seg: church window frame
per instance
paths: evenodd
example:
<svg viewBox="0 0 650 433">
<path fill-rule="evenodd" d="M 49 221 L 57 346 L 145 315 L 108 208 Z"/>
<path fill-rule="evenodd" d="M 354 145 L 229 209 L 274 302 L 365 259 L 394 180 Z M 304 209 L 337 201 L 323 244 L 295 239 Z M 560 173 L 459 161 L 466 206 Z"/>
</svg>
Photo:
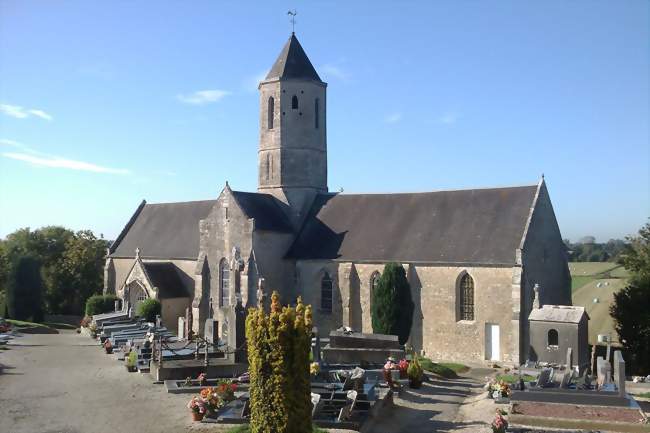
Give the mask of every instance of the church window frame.
<svg viewBox="0 0 650 433">
<path fill-rule="evenodd" d="M 267 107 L 267 129 L 271 130 L 274 129 L 274 98 L 275 97 L 271 96 L 268 98 Z"/>
<path fill-rule="evenodd" d="M 321 296 L 320 303 L 320 310 L 325 313 L 331 313 L 333 309 L 333 281 L 328 272 L 324 272 L 322 277 L 320 281 L 321 286 L 321 290 L 320 292 Z"/>
<path fill-rule="evenodd" d="M 230 304 L 230 271 L 227 260 L 224 258 L 222 258 L 219 264 L 219 293 L 220 307 L 226 306 Z"/>
<path fill-rule="evenodd" d="M 467 271 L 463 271 L 459 276 L 457 280 L 457 320 L 461 322 L 473 322 L 475 319 L 475 293 L 476 287 L 474 279 Z"/>
<path fill-rule="evenodd" d="M 299 108 L 299 103 L 297 95 L 293 95 L 291 101 L 291 106 L 293 110 L 298 110 Z"/>
<path fill-rule="evenodd" d="M 555 329 L 549 329 L 547 333 L 547 346 L 551 348 L 557 348 L 559 345 L 559 334 L 557 330 Z"/>
</svg>

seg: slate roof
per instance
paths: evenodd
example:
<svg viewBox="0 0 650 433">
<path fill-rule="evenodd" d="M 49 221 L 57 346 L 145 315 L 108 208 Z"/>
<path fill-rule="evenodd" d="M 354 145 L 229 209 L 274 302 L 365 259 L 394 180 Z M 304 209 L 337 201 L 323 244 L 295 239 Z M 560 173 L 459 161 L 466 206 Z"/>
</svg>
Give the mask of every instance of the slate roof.
<svg viewBox="0 0 650 433">
<path fill-rule="evenodd" d="M 141 258 L 186 259 L 196 259 L 199 251 L 199 220 L 205 218 L 217 200 L 207 200 L 175 203 L 145 204 L 141 206 L 110 249 L 110 257 L 135 257 L 135 248 L 140 248 Z"/>
<path fill-rule="evenodd" d="M 255 229 L 283 232 L 292 232 L 292 227 L 286 215 L 281 208 L 280 202 L 273 195 L 262 193 L 256 193 L 236 191 L 232 191 L 233 196 L 244 212 L 250 218 L 255 218 Z"/>
<path fill-rule="evenodd" d="M 570 323 L 579 323 L 585 314 L 589 319 L 584 307 L 578 306 L 550 305 L 543 305 L 542 308 L 532 310 L 529 316 L 529 320 L 534 321 L 544 321 Z"/>
<path fill-rule="evenodd" d="M 321 82 L 321 80 L 295 35 L 293 33 L 283 48 L 281 52 L 265 79 L 306 79 Z"/>
<path fill-rule="evenodd" d="M 143 265 L 153 286 L 159 288 L 159 298 L 164 299 L 168 298 L 189 297 L 187 291 L 184 286 L 176 267 L 172 262 L 144 262 Z"/>
<path fill-rule="evenodd" d="M 523 236 L 538 187 L 534 185 L 520 187 L 392 194 L 321 194 L 316 198 L 310 214 L 287 256 L 296 259 L 336 259 L 346 261 L 378 262 L 395 261 L 416 263 L 481 264 L 514 265 L 516 260 L 515 254 Z"/>
</svg>

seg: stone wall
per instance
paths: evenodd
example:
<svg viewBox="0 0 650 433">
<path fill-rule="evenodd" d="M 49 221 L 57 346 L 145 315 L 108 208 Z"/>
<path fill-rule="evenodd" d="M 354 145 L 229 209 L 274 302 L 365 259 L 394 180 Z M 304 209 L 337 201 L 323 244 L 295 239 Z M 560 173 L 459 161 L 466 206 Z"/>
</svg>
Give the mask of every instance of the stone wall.
<svg viewBox="0 0 650 433">
<path fill-rule="evenodd" d="M 513 267 L 471 267 L 413 266 L 405 265 L 410 283 L 415 306 L 412 331 L 409 343 L 418 351 L 423 350 L 427 355 L 440 360 L 480 362 L 486 358 L 485 324 L 498 324 L 500 328 L 500 359 L 505 362 L 511 362 L 519 357 L 513 351 L 511 323 L 512 307 L 511 298 Z M 372 332 L 370 282 L 372 274 L 383 270 L 383 264 L 356 264 L 312 260 L 296 262 L 303 299 L 314 306 L 314 319 L 322 336 L 343 325 L 365 332 Z M 474 279 L 475 295 L 475 321 L 457 321 L 457 288 L 459 277 L 466 272 Z M 325 270 L 333 279 L 333 310 L 331 315 L 320 310 L 320 283 Z"/>
<path fill-rule="evenodd" d="M 549 304 L 560 305 L 572 305 L 571 292 L 571 278 L 567 258 L 566 248 L 564 244 L 545 183 L 541 181 L 536 204 L 532 213 L 521 253 L 521 262 L 523 270 L 520 281 L 521 288 L 517 287 L 521 292 L 520 309 L 515 309 L 515 314 L 519 312 L 520 322 L 519 326 L 521 351 L 522 356 L 520 361 L 524 362 L 528 356 L 528 351 L 530 344 L 527 319 L 532 309 L 535 284 L 539 284 L 539 305 Z"/>
</svg>

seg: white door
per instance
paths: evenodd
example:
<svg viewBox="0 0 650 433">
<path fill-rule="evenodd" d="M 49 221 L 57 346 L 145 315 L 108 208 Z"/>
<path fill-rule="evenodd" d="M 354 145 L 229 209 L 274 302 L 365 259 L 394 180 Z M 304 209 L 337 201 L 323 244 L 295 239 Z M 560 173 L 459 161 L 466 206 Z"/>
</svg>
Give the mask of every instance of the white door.
<svg viewBox="0 0 650 433">
<path fill-rule="evenodd" d="M 485 331 L 486 341 L 485 349 L 486 351 L 486 359 L 493 361 L 500 361 L 500 328 L 498 324 L 491 324 L 487 323 Z"/>
</svg>

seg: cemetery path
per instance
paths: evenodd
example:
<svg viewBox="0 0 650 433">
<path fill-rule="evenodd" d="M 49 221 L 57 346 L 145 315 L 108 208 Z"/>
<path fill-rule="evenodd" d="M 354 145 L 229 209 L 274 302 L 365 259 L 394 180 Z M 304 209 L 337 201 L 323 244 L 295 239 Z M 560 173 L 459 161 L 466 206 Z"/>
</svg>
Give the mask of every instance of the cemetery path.
<svg viewBox="0 0 650 433">
<path fill-rule="evenodd" d="M 473 412 L 460 411 L 464 404 L 470 404 L 483 390 L 483 383 L 476 379 L 469 377 L 463 377 L 458 379 L 446 380 L 433 379 L 424 383 L 420 389 L 403 389 L 399 396 L 394 395 L 394 406 L 383 413 L 369 431 L 376 433 L 421 433 L 444 432 L 469 432 L 467 433 L 491 432 L 489 425 Z M 492 407 L 489 415 L 493 415 Z"/>
<path fill-rule="evenodd" d="M 11 341 L 8 350 L 0 350 L 0 361 L 5 367 L 4 373 L 0 374 L 0 432 L 7 433 L 110 433 L 116 432 L 137 433 L 179 433 L 204 429 L 197 425 L 192 425 L 185 405 L 188 399 L 187 395 L 167 394 L 163 386 L 153 384 L 149 375 L 127 372 L 123 365 L 101 351 L 97 344 L 73 331 L 60 331 L 59 334 L 38 335 L 25 335 Z M 209 431 L 222 431 L 212 426 Z"/>
</svg>

